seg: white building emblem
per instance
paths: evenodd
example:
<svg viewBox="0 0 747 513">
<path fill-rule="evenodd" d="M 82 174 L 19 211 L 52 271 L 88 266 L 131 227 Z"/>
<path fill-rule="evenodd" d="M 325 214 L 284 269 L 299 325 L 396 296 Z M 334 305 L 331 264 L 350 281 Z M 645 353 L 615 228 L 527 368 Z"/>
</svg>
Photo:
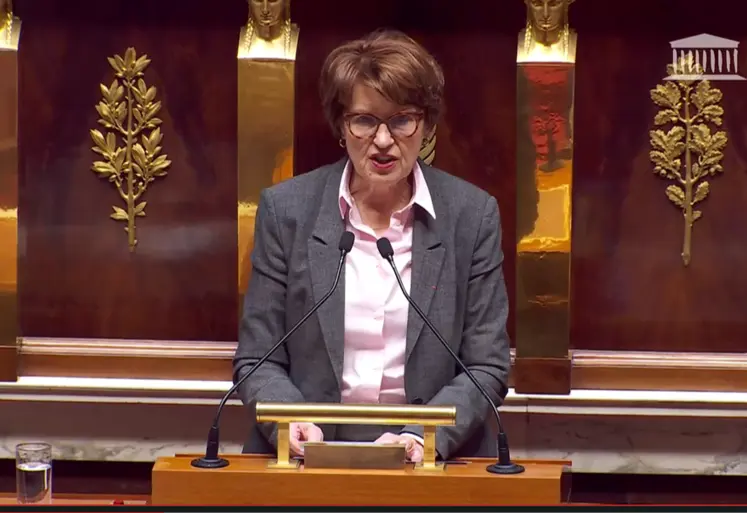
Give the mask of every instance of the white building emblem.
<svg viewBox="0 0 747 513">
<path fill-rule="evenodd" d="M 665 78 L 665 80 L 747 80 L 738 74 L 738 50 L 739 42 L 704 33 L 680 40 L 670 42 L 672 53 L 674 74 Z"/>
</svg>

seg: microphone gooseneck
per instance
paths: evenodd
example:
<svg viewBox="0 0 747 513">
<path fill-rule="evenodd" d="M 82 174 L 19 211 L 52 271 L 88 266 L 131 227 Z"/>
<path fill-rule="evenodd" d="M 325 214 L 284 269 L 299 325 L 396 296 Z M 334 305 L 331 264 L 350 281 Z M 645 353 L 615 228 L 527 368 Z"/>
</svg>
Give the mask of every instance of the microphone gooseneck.
<svg viewBox="0 0 747 513">
<path fill-rule="evenodd" d="M 395 264 L 393 257 L 394 253 L 391 243 L 387 238 L 383 237 L 377 240 L 377 248 L 381 256 L 389 262 L 401 290 L 409 303 L 458 365 L 490 405 L 496 420 L 498 429 L 498 462 L 487 467 L 487 471 L 496 474 L 518 474 L 525 471 L 524 467 L 511 461 L 508 439 L 503 427 L 497 407 L 484 388 L 458 356 L 451 348 L 425 314 L 413 300 L 408 293 Z"/>
<path fill-rule="evenodd" d="M 353 247 L 355 236 L 351 231 L 345 231 L 341 236 L 338 246 L 341 252 L 333 284 L 329 291 L 273 346 L 257 361 L 247 373 L 240 377 L 223 397 L 218 407 L 216 415 L 208 435 L 205 456 L 192 460 L 191 465 L 198 468 L 211 469 L 229 466 L 228 460 L 219 457 L 219 445 L 220 441 L 219 424 L 222 411 L 230 397 L 248 377 L 249 377 L 287 341 L 306 321 L 313 314 L 327 301 L 337 288 L 346 257 Z"/>
</svg>

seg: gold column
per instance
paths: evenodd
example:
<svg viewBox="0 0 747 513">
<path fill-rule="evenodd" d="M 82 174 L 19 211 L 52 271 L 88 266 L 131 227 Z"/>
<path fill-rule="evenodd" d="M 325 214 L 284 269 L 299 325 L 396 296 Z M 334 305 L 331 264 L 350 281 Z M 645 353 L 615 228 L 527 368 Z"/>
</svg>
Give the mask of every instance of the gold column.
<svg viewBox="0 0 747 513">
<path fill-rule="evenodd" d="M 17 270 L 18 248 L 18 49 L 21 26 L 21 20 L 13 16 L 11 0 L 0 0 L 0 381 L 15 381 L 17 377 L 17 347 L 20 334 L 18 326 L 18 289 Z"/>
<path fill-rule="evenodd" d="M 290 0 L 249 0 L 249 20 L 241 31 L 238 50 L 238 228 L 239 296 L 241 304 L 251 271 L 251 253 L 253 245 L 255 214 L 261 190 L 293 176 L 295 62 L 299 28 L 290 21 Z"/>
<path fill-rule="evenodd" d="M 524 0 L 527 7 L 527 26 L 519 33 L 517 58 L 517 172 L 516 351 L 516 391 L 522 393 L 570 393 L 570 272 L 571 252 L 573 151 L 573 114 L 576 36 L 568 25 L 568 6 L 574 0 Z"/>
</svg>

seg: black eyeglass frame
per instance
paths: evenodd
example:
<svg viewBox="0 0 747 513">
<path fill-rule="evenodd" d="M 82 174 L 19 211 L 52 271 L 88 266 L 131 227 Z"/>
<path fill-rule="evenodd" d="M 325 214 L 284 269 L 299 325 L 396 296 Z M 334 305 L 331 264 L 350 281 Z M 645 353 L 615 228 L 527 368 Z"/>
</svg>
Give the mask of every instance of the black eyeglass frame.
<svg viewBox="0 0 747 513">
<path fill-rule="evenodd" d="M 390 134 L 395 138 L 410 138 L 416 133 L 424 118 L 424 113 L 420 112 L 398 112 L 385 119 L 379 118 L 379 117 L 369 113 L 348 113 L 343 116 L 343 120 L 349 133 L 354 137 L 358 139 L 367 139 L 375 137 L 379 127 L 383 124 L 386 126 Z M 354 133 L 350 125 L 352 119 L 353 119 L 359 116 L 366 116 L 375 119 L 377 123 L 371 134 L 367 136 L 360 136 Z M 413 131 L 408 135 L 397 135 L 391 128 L 390 123 L 394 118 L 402 116 L 411 116 L 416 118 L 416 122 Z"/>
</svg>

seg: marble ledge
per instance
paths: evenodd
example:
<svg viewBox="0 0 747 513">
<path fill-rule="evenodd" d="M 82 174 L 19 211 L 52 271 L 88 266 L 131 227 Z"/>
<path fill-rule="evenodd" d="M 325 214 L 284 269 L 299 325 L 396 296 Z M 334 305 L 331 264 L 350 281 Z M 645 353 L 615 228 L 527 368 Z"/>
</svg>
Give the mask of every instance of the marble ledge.
<svg viewBox="0 0 747 513">
<path fill-rule="evenodd" d="M 747 398 L 739 394 L 641 393 L 610 391 L 576 391 L 569 397 L 510 395 L 501 412 L 514 459 L 569 459 L 574 472 L 747 475 L 747 420 L 743 412 Z M 169 390 L 163 382 L 160 390 L 137 394 L 139 384 L 128 383 L 117 390 L 97 395 L 91 382 L 66 390 L 46 384 L 46 392 L 39 391 L 40 383 L 26 380 L 14 387 L 0 386 L 0 458 L 13 458 L 15 443 L 42 439 L 53 444 L 56 459 L 75 460 L 151 462 L 160 457 L 178 454 L 200 454 L 219 398 L 229 384 L 212 384 L 190 391 Z M 221 423 L 222 453 L 239 453 L 246 433 L 247 411 L 235 401 L 224 411 Z"/>
</svg>

